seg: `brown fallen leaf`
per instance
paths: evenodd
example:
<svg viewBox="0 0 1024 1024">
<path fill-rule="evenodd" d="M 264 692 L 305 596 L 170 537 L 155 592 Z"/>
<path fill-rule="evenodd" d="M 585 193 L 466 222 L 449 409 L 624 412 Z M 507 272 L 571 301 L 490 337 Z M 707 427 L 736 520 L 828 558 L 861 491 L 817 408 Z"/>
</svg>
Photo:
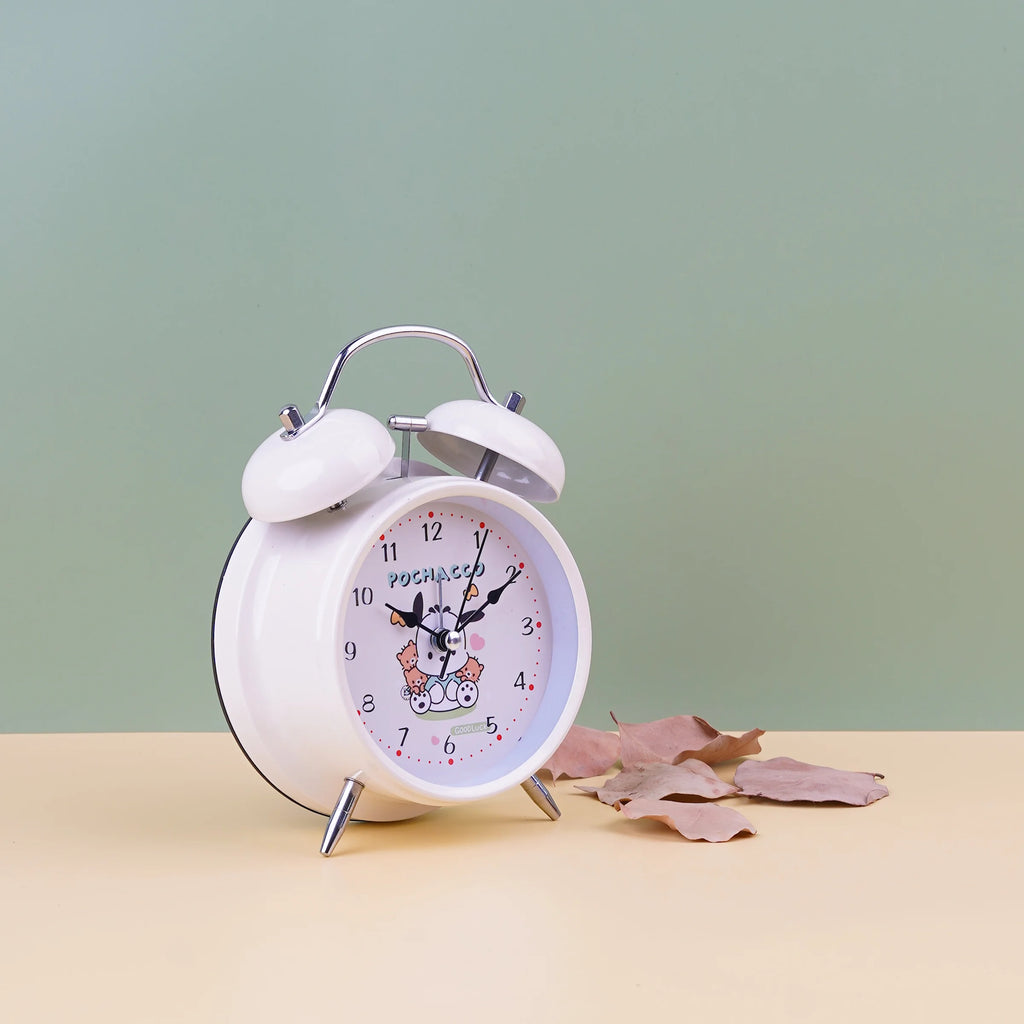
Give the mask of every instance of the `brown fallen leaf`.
<svg viewBox="0 0 1024 1024">
<path fill-rule="evenodd" d="M 839 802 L 851 805 L 863 806 L 889 795 L 889 789 L 875 780 L 884 777 L 876 773 L 853 772 L 805 763 L 785 757 L 777 757 L 766 761 L 746 760 L 736 768 L 735 781 L 740 788 L 740 795 L 784 802 L 806 801 L 815 802 Z"/>
<path fill-rule="evenodd" d="M 619 760 L 620 744 L 618 734 L 577 725 L 573 725 L 563 741 L 552 756 L 539 770 L 550 772 L 554 780 L 561 778 L 588 778 L 604 774 Z"/>
<path fill-rule="evenodd" d="M 737 793 L 737 787 L 721 780 L 710 766 L 695 759 L 689 759 L 678 765 L 659 763 L 646 764 L 623 770 L 599 787 L 576 786 L 581 791 L 595 794 L 600 801 L 621 810 L 621 804 L 638 799 L 662 800 L 670 796 L 689 796 L 712 800 Z"/>
<path fill-rule="evenodd" d="M 621 758 L 624 769 L 641 763 L 662 762 L 677 764 L 692 758 L 712 765 L 762 751 L 758 739 L 765 731 L 758 729 L 750 730 L 739 737 L 723 734 L 698 716 L 680 715 L 644 723 L 623 723 L 611 716 L 618 726 L 621 745 Z"/>
<path fill-rule="evenodd" d="M 712 803 L 696 804 L 643 798 L 630 801 L 621 805 L 620 812 L 630 819 L 651 818 L 660 821 L 674 829 L 687 839 L 720 842 L 728 840 L 743 832 L 756 836 L 756 829 L 743 815 L 731 808 Z"/>
</svg>

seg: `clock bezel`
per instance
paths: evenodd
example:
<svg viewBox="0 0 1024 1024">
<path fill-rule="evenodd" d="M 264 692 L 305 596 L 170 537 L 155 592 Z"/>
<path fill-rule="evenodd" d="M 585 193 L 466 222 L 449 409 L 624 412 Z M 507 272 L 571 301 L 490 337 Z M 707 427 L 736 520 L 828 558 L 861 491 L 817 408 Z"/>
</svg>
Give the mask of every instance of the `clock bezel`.
<svg viewBox="0 0 1024 1024">
<path fill-rule="evenodd" d="M 474 517 L 500 522 L 517 537 L 521 556 L 527 558 L 536 585 L 543 587 L 549 611 L 546 635 L 552 638 L 550 649 L 551 661 L 531 719 L 498 761 L 474 774 L 474 782 L 435 783 L 440 787 L 432 791 L 435 798 L 446 798 L 453 787 L 460 791 L 518 774 L 558 723 L 562 709 L 569 701 L 572 677 L 575 673 L 579 642 L 578 618 L 570 581 L 563 558 L 531 520 L 505 502 L 494 502 L 493 489 L 485 494 L 469 494 L 463 486 L 457 496 L 442 498 L 436 495 L 405 510 L 380 530 L 382 534 L 409 517 L 426 515 L 431 509 L 454 505 L 471 510 Z M 358 612 L 347 599 L 345 615 L 340 619 L 336 641 L 343 684 L 353 700 L 369 685 L 365 678 L 353 678 L 355 665 L 341 659 L 341 647 L 352 635 L 348 624 Z M 418 787 L 432 787 L 436 784 L 427 776 L 438 773 L 425 769 L 422 774 L 411 762 L 408 768 L 383 749 L 379 741 L 372 741 L 371 748 L 391 769 L 411 778 Z M 353 580 L 364 578 L 363 570 L 379 546 L 374 539 L 353 575 Z M 471 772 L 473 766 L 464 764 L 452 774 Z M 366 720 L 360 717 L 360 725 L 368 732 Z M 503 730 L 512 729 L 511 723 L 501 724 Z"/>
</svg>

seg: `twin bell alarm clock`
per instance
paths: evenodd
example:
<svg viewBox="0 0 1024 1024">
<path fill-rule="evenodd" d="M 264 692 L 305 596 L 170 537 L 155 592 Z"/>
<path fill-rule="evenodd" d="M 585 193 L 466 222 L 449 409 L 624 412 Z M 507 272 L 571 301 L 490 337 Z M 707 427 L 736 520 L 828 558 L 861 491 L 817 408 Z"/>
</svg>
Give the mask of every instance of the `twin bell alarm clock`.
<svg viewBox="0 0 1024 1024">
<path fill-rule="evenodd" d="M 241 750 L 264 779 L 288 798 L 329 818 L 320 853 L 331 855 L 349 819 L 386 821 L 410 818 L 435 808 L 480 799 L 520 784 L 551 819 L 559 810 L 535 774 L 558 746 L 575 718 L 585 690 L 591 655 L 591 623 L 584 583 L 567 545 L 533 503 L 555 502 L 565 481 L 562 454 L 545 432 L 522 416 L 524 397 L 513 391 L 501 402 L 489 391 L 474 352 L 457 336 L 431 327 L 390 327 L 358 337 L 340 352 L 307 419 L 291 404 L 279 413 L 283 425 L 252 454 L 242 477 L 242 497 L 250 517 L 230 551 L 216 592 L 212 636 L 214 675 L 224 714 Z M 393 415 L 387 426 L 359 410 L 327 408 L 341 374 L 357 351 L 402 337 L 438 342 L 460 354 L 478 398 L 445 402 L 425 415 Z M 410 457 L 411 435 L 451 473 Z"/>
</svg>

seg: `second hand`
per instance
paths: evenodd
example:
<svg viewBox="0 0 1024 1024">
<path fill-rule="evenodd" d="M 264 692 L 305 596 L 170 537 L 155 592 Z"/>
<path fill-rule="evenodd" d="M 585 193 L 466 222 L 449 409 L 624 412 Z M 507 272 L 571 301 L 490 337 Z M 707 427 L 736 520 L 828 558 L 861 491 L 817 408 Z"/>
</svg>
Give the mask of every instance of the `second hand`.
<svg viewBox="0 0 1024 1024">
<path fill-rule="evenodd" d="M 463 595 L 463 599 L 456 620 L 456 627 L 460 623 L 464 611 L 469 599 L 469 591 L 477 573 L 486 541 L 490 530 L 486 528 L 479 546 L 476 558 L 470 578 Z M 452 653 L 452 649 L 448 649 L 441 667 L 440 678 L 445 678 L 446 669 Z"/>
</svg>

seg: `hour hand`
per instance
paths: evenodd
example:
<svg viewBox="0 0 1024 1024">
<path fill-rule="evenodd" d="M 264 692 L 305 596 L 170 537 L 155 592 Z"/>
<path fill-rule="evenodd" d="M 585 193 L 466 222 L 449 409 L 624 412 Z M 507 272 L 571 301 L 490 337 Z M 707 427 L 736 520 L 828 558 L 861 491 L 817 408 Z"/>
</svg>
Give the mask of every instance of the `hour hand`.
<svg viewBox="0 0 1024 1024">
<path fill-rule="evenodd" d="M 390 623 L 410 628 L 421 627 L 423 611 L 423 598 L 421 593 L 417 593 L 414 599 L 412 611 L 402 611 L 387 603 L 384 605 L 392 611 Z"/>
<path fill-rule="evenodd" d="M 440 640 L 443 638 L 441 632 L 428 626 L 422 621 L 423 605 L 423 599 L 421 594 L 417 594 L 414 600 L 414 606 L 412 611 L 405 611 L 397 609 L 391 604 L 385 603 L 385 607 L 392 611 L 390 622 L 395 625 L 421 630 Z"/>
</svg>

